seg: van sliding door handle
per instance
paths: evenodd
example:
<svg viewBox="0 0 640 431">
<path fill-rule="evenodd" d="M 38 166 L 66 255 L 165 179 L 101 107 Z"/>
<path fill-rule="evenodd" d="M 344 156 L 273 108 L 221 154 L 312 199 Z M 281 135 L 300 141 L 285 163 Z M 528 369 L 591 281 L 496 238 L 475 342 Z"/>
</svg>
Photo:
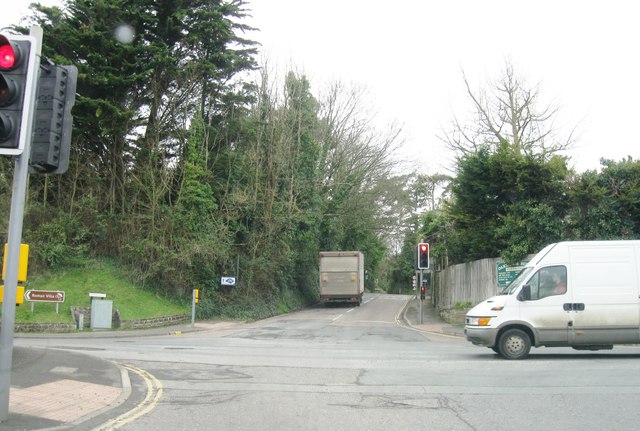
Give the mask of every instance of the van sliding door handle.
<svg viewBox="0 0 640 431">
<path fill-rule="evenodd" d="M 567 303 L 563 304 L 563 309 L 566 311 L 584 311 L 585 309 L 585 304 L 583 303 Z"/>
</svg>

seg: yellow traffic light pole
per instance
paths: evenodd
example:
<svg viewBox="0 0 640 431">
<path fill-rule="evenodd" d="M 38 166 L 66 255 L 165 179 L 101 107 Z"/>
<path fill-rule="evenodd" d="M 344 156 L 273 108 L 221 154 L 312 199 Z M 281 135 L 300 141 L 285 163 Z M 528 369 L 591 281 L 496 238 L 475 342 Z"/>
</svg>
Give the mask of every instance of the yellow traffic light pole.
<svg viewBox="0 0 640 431">
<path fill-rule="evenodd" d="M 195 325 L 195 306 L 199 301 L 200 294 L 199 289 L 193 289 L 192 294 L 192 307 L 191 326 L 194 327 Z"/>
</svg>

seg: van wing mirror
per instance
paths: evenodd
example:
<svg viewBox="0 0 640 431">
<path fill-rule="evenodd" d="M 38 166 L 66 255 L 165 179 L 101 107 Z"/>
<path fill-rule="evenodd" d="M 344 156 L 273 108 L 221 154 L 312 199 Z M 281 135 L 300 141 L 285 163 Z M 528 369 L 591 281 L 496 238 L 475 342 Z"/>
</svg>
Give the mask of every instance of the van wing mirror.
<svg viewBox="0 0 640 431">
<path fill-rule="evenodd" d="M 521 290 L 517 297 L 518 301 L 527 301 L 531 299 L 531 292 L 530 285 L 526 284 L 524 285 L 523 285 Z"/>
</svg>

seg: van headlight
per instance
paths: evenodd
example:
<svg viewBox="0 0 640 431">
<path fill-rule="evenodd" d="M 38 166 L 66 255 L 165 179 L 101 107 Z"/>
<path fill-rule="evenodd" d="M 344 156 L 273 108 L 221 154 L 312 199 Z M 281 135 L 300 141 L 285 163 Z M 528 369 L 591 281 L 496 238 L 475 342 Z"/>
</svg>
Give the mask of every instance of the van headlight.
<svg viewBox="0 0 640 431">
<path fill-rule="evenodd" d="M 492 318 L 493 317 L 466 317 L 466 324 L 470 326 L 487 326 L 489 325 Z"/>
</svg>

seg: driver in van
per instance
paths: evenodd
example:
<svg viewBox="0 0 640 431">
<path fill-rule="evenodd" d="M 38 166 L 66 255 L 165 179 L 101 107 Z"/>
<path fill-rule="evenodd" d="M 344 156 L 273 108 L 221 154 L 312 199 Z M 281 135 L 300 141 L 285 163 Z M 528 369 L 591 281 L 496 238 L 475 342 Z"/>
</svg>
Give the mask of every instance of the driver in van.
<svg viewBox="0 0 640 431">
<path fill-rule="evenodd" d="M 555 283 L 554 294 L 562 294 L 566 293 L 566 283 L 562 276 L 556 272 L 553 272 L 552 275 L 553 282 Z"/>
</svg>

